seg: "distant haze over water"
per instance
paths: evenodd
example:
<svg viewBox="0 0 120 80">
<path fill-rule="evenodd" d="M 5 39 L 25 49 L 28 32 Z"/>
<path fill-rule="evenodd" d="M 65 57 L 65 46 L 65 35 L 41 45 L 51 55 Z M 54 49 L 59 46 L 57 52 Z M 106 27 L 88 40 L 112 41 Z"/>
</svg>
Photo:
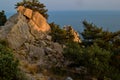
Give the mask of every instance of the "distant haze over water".
<svg viewBox="0 0 120 80">
<path fill-rule="evenodd" d="M 76 31 L 81 31 L 83 30 L 83 26 L 82 22 L 85 20 L 89 22 L 94 24 L 99 27 L 103 27 L 104 30 L 114 31 L 112 32 L 120 30 L 120 11 L 50 11 L 49 13 L 48 11 L 49 17 L 49 18 L 48 22 L 55 22 L 55 23 L 60 25 L 62 27 L 65 25 L 70 25 L 74 27 L 74 29 L 78 30 Z M 8 17 L 14 13 L 6 13 Z"/>
</svg>

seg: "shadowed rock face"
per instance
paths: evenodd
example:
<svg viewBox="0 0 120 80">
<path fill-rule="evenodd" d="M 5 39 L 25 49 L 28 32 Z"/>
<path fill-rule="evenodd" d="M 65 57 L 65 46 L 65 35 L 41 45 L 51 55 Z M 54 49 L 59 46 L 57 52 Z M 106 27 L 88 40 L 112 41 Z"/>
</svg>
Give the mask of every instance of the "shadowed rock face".
<svg viewBox="0 0 120 80">
<path fill-rule="evenodd" d="M 21 14 L 16 14 L 14 15 L 9 19 L 5 25 L 6 26 L 3 26 L 1 30 L 0 37 L 2 39 L 4 39 L 8 41 L 10 47 L 14 49 L 16 49 L 20 47 L 22 44 L 23 46 L 23 43 L 27 41 L 31 41 L 35 38 L 34 37 L 31 33 L 30 30 L 31 30 L 28 23 L 27 24 L 27 19 Z"/>
<path fill-rule="evenodd" d="M 45 18 L 39 13 L 38 12 L 34 12 L 30 9 L 26 8 L 22 6 L 18 7 L 18 13 L 9 18 L 5 25 L 1 28 L 0 33 L 0 38 L 3 39 L 7 40 L 9 44 L 9 46 L 13 49 L 17 49 L 22 46 L 25 42 L 32 42 L 36 40 L 37 39 L 42 39 L 47 36 L 47 33 L 50 32 L 50 27 L 47 22 Z"/>
<path fill-rule="evenodd" d="M 50 31 L 50 27 L 47 22 L 45 18 L 38 12 L 34 12 L 33 10 L 26 8 L 22 6 L 19 6 L 17 9 L 17 11 L 27 17 L 30 21 L 30 24 L 32 21 L 32 25 L 33 24 L 39 28 L 35 28 L 39 31 L 47 32 Z"/>
</svg>

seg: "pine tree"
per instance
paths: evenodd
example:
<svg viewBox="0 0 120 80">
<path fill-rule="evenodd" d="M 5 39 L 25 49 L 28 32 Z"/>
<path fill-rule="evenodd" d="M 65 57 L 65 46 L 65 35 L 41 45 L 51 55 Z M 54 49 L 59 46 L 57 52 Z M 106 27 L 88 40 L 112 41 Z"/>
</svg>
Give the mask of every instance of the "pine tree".
<svg viewBox="0 0 120 80">
<path fill-rule="evenodd" d="M 120 31 L 113 32 L 107 31 L 103 31 L 102 28 L 99 28 L 96 26 L 87 22 L 88 21 L 84 21 L 83 24 L 84 24 L 84 28 L 85 28 L 83 32 L 82 31 L 83 40 L 83 44 L 85 47 L 92 46 L 94 44 L 96 44 L 101 48 L 111 52 L 112 53 L 111 62 L 110 61 L 111 66 L 114 66 L 115 68 L 120 70 L 120 61 L 119 63 L 120 59 Z"/>
<path fill-rule="evenodd" d="M 120 45 L 116 44 L 120 42 L 120 31 L 114 32 L 106 31 L 108 30 L 105 31 L 101 28 L 99 28 L 95 25 L 91 24 L 93 23 L 88 23 L 87 21 L 83 21 L 84 28 L 85 28 L 83 32 L 80 34 L 82 34 L 84 45 L 85 43 L 88 47 L 88 45 L 93 45 L 94 43 L 98 44 L 101 48 L 104 48 L 108 50 L 114 50 L 116 48 L 120 47 Z"/>
<path fill-rule="evenodd" d="M 5 11 L 3 9 L 0 13 L 0 26 L 3 26 L 7 20 L 5 13 Z"/>
<path fill-rule="evenodd" d="M 33 3 L 40 2 L 37 0 L 32 0 Z"/>
<path fill-rule="evenodd" d="M 24 6 L 24 7 L 32 9 L 33 11 L 37 11 L 41 14 L 47 19 L 48 19 L 48 16 L 47 11 L 49 11 L 45 8 L 46 6 L 38 1 L 39 0 L 23 0 L 22 2 L 18 2 L 15 6 L 16 6 L 16 8 L 20 6 Z"/>
</svg>

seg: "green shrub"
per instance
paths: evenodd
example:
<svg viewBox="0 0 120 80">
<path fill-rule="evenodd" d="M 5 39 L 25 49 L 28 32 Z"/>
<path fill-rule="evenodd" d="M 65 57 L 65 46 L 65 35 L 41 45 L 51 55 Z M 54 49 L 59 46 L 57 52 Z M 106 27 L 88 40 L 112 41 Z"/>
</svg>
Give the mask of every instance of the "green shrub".
<svg viewBox="0 0 120 80">
<path fill-rule="evenodd" d="M 83 39 L 81 44 L 75 43 L 69 43 L 65 49 L 64 50 L 63 54 L 66 60 L 67 60 L 71 61 L 75 68 L 76 67 L 83 66 L 87 68 L 89 74 L 93 76 L 98 78 L 100 80 L 108 79 L 111 78 L 113 80 L 119 80 L 120 78 L 120 53 L 119 55 L 120 49 L 120 31 L 115 32 L 103 31 L 102 28 L 98 28 L 96 25 L 90 24 L 85 21 L 83 22 L 85 30 L 81 33 Z"/>
<path fill-rule="evenodd" d="M 5 11 L 3 9 L 0 13 L 0 26 L 3 26 L 7 20 L 5 13 Z"/>
<path fill-rule="evenodd" d="M 51 32 L 50 35 L 52 36 L 52 40 L 55 42 L 57 42 L 63 44 L 70 42 L 73 42 L 74 37 L 70 31 L 66 31 L 66 30 L 60 28 L 60 26 L 54 23 L 50 23 L 51 28 Z"/>
<path fill-rule="evenodd" d="M 58 67 L 52 67 L 50 70 L 53 74 L 61 76 L 65 76 L 63 75 L 67 74 L 67 71 L 62 68 Z"/>
<path fill-rule="evenodd" d="M 3 80 L 12 80 L 17 78 L 18 70 L 18 61 L 14 59 L 14 57 L 11 50 L 10 49 L 6 47 L 7 46 L 2 43 L 0 43 L 0 79 Z"/>
<path fill-rule="evenodd" d="M 8 48 L 8 43 L 6 41 L 2 40 L 0 40 L 0 80 L 26 80 L 28 79 L 24 76 L 26 75 L 21 75 L 23 74 L 18 67 L 19 64 L 18 60 L 17 60 L 14 58 L 12 50 Z"/>
<path fill-rule="evenodd" d="M 107 51 L 104 49 L 103 49 L 96 45 L 93 45 L 89 47 L 85 49 L 84 49 L 83 53 L 84 52 L 82 56 L 83 58 L 82 62 L 83 60 L 83 65 L 88 68 L 88 71 L 93 75 L 97 77 L 103 78 L 102 77 L 106 76 L 107 73 L 109 73 L 109 68 L 107 68 L 111 65 L 109 65 L 110 59 L 112 54 L 108 51 Z"/>
<path fill-rule="evenodd" d="M 81 47 L 78 43 L 69 43 L 65 49 L 64 48 L 64 52 L 63 54 L 66 60 L 68 60 L 72 62 L 72 65 L 74 65 L 73 67 L 77 66 L 75 67 L 83 66 L 87 68 L 88 72 L 91 75 L 101 79 L 105 79 L 103 78 L 106 77 L 113 79 L 117 78 L 115 74 L 119 74 L 118 75 L 120 74 L 118 70 L 119 69 L 117 69 L 110 65 L 111 58 L 112 54 L 111 52 L 107 51 L 106 50 L 101 48 L 95 44 L 91 46 L 87 47 L 83 48 L 85 47 Z M 69 65 L 71 65 L 70 63 Z M 119 76 L 118 78 L 120 78 Z"/>
<path fill-rule="evenodd" d="M 64 54 L 65 59 L 71 61 L 73 63 L 71 64 L 77 65 L 81 65 L 81 63 L 82 55 L 83 51 L 79 44 L 75 42 L 71 42 L 66 45 L 68 47 L 64 48 L 63 56 Z"/>
</svg>

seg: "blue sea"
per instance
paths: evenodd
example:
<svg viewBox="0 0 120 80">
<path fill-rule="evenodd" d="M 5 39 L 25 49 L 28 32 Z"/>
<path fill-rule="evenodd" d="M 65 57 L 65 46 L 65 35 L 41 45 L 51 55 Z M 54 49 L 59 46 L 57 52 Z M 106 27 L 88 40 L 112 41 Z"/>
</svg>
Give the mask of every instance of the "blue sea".
<svg viewBox="0 0 120 80">
<path fill-rule="evenodd" d="M 82 22 L 85 20 L 89 22 L 90 23 L 92 23 L 98 26 L 98 27 L 102 27 L 104 30 L 108 30 L 113 32 L 116 31 L 120 30 L 120 11 L 50 11 L 48 12 L 49 16 L 48 22 L 55 22 L 55 23 L 60 25 L 62 27 L 66 25 L 70 25 L 73 26 L 74 29 L 81 32 L 83 30 L 83 26 Z M 14 13 L 7 13 L 7 15 L 8 17 Z"/>
<path fill-rule="evenodd" d="M 99 27 L 103 27 L 104 30 L 115 31 L 116 31 L 120 30 L 120 11 L 55 11 L 57 12 L 53 11 L 55 12 L 49 12 L 49 22 L 54 22 L 60 25 L 60 26 L 69 25 L 73 26 L 76 30 L 81 31 L 83 28 L 83 24 L 81 23 L 85 20 L 98 26 Z"/>
</svg>

